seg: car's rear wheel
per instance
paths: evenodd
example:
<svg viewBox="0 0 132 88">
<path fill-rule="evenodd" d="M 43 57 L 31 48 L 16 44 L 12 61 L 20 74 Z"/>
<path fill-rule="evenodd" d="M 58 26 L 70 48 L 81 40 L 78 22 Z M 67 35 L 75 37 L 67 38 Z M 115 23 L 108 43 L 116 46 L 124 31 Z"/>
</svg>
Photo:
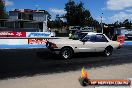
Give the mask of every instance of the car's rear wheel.
<svg viewBox="0 0 132 88">
<path fill-rule="evenodd" d="M 73 54 L 73 52 L 72 48 L 68 47 L 64 47 L 63 49 L 62 47 L 60 54 L 63 59 L 67 59 L 66 60 L 71 58 Z"/>
<path fill-rule="evenodd" d="M 104 56 L 108 56 L 107 57 L 111 55 L 112 55 L 113 49 L 112 47 L 108 47 L 104 50 L 103 54 L 104 52 Z"/>
</svg>

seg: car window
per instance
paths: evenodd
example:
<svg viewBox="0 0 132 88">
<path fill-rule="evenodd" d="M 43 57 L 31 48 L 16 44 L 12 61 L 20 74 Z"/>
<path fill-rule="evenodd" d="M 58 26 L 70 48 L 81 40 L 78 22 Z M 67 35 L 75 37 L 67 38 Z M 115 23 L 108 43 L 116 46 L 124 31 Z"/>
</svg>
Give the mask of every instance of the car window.
<svg viewBox="0 0 132 88">
<path fill-rule="evenodd" d="M 85 36 L 86 37 L 82 40 L 86 41 L 90 41 L 90 36 L 89 35 Z"/>
<path fill-rule="evenodd" d="M 82 40 L 87 41 L 89 41 L 94 42 L 96 38 L 96 36 L 94 35 L 88 35 Z"/>
<path fill-rule="evenodd" d="M 96 36 L 94 35 L 90 35 L 90 40 L 91 42 L 95 42 L 95 40 Z"/>
<path fill-rule="evenodd" d="M 96 36 L 96 42 L 108 42 L 108 41 L 104 35 L 100 34 L 99 34 L 97 35 Z"/>
</svg>

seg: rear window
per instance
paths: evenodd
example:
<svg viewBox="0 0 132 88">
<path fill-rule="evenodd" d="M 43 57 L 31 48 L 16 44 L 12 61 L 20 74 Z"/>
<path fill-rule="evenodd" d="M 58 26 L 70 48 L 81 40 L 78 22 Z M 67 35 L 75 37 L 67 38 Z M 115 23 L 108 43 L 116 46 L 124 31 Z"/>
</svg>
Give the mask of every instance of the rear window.
<svg viewBox="0 0 132 88">
<path fill-rule="evenodd" d="M 104 35 L 100 34 L 99 34 L 97 35 L 96 36 L 96 42 L 108 42 L 108 41 Z"/>
</svg>

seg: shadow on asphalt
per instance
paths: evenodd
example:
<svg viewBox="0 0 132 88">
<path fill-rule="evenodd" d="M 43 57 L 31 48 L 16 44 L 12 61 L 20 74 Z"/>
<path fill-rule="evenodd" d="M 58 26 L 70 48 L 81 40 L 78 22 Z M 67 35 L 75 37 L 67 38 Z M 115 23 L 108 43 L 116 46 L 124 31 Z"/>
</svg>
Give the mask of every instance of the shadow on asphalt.
<svg viewBox="0 0 132 88">
<path fill-rule="evenodd" d="M 109 57 L 104 57 L 101 55 L 97 53 L 79 53 L 74 55 L 73 59 L 69 60 L 63 60 L 59 57 L 56 55 L 51 56 L 52 54 L 48 53 L 50 52 L 46 50 L 42 50 L 38 52 L 37 50 L 1 50 L 0 53 L 0 79 L 4 79 L 18 77 L 27 76 L 31 76 L 43 74 L 55 73 L 71 71 L 79 70 L 84 66 L 87 68 L 98 67 L 105 66 L 118 65 L 123 64 L 132 63 L 132 53 L 131 55 L 132 50 L 132 46 L 126 46 L 121 49 L 122 50 L 115 51 L 113 55 Z"/>
</svg>

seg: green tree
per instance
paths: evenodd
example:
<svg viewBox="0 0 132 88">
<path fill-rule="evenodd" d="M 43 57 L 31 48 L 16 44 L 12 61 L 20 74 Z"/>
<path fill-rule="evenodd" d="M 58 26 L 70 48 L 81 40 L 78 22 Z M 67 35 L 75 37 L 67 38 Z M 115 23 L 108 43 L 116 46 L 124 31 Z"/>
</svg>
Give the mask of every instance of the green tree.
<svg viewBox="0 0 132 88">
<path fill-rule="evenodd" d="M 76 20 L 76 5 L 74 1 L 70 0 L 68 1 L 69 2 L 65 4 L 65 9 L 67 12 L 65 16 L 67 20 L 67 24 L 69 25 L 73 25 L 74 27 Z"/>
<path fill-rule="evenodd" d="M 59 15 L 56 15 L 56 19 L 51 21 L 49 19 L 48 22 L 48 27 L 51 28 L 56 28 L 61 29 L 62 28 L 64 23 L 63 22 L 60 18 Z"/>
<path fill-rule="evenodd" d="M 70 0 L 65 4 L 65 9 L 67 13 L 66 14 L 65 16 L 67 20 L 68 25 L 71 26 L 69 25 L 74 26 L 95 26 L 96 24 L 100 24 L 95 20 L 93 19 L 89 10 L 85 9 L 82 2 L 81 2 L 78 4 L 77 5 L 74 1 Z"/>
<path fill-rule="evenodd" d="M 7 17 L 7 15 L 5 11 L 5 5 L 3 0 L 0 0 L 0 19 L 6 19 Z"/>
<path fill-rule="evenodd" d="M 116 28 L 119 28 L 120 26 L 120 24 L 117 20 L 114 24 L 115 29 Z"/>
<path fill-rule="evenodd" d="M 124 20 L 123 24 L 126 28 L 130 29 L 131 28 L 131 24 L 127 18 L 126 20 Z"/>
<path fill-rule="evenodd" d="M 63 22 L 60 18 L 59 15 L 56 15 L 56 18 L 54 22 L 55 22 L 56 28 L 62 28 L 63 26 Z"/>
<path fill-rule="evenodd" d="M 80 4 L 76 5 L 76 10 L 75 15 L 76 19 L 75 24 L 79 26 L 83 26 L 85 21 L 84 18 L 85 20 L 84 13 L 83 3 L 78 3 Z"/>
</svg>

